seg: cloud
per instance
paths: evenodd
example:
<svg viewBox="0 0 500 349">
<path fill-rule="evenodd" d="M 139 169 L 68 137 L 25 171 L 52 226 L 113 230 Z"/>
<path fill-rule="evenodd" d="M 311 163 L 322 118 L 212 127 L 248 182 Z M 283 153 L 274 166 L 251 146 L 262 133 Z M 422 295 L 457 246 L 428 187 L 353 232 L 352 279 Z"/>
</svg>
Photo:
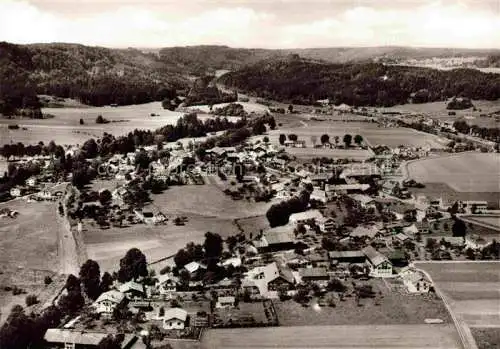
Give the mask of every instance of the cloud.
<svg viewBox="0 0 500 349">
<path fill-rule="evenodd" d="M 71 15 L 46 8 L 38 1 L 38 5 L 25 1 L 0 0 L 0 40 L 21 43 L 44 42 L 76 42 L 85 44 L 118 47 L 138 46 L 143 47 L 206 44 L 223 44 L 239 47 L 274 47 L 279 48 L 333 46 L 367 46 L 390 45 L 465 47 L 500 47 L 500 11 L 493 11 L 482 8 L 472 1 L 456 2 L 449 0 L 442 2 L 412 2 L 404 5 L 403 1 L 396 6 L 380 6 L 381 2 L 359 1 L 360 6 L 346 5 L 335 7 L 335 2 L 318 0 L 304 5 L 304 17 L 297 13 L 297 3 L 284 1 L 263 8 L 250 1 L 226 2 L 206 2 L 211 5 L 194 9 L 193 3 L 175 1 L 142 5 L 129 1 L 124 7 L 123 2 L 118 2 L 111 8 L 107 7 L 100 10 L 76 12 Z M 309 6 L 314 6 L 314 12 L 320 14 L 311 20 L 305 16 Z"/>
</svg>

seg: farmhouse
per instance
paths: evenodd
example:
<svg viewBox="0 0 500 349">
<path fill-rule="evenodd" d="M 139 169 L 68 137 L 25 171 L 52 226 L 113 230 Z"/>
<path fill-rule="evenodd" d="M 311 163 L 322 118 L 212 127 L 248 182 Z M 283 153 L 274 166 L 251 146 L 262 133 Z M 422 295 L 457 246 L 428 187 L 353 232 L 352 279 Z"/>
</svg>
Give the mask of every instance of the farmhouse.
<svg viewBox="0 0 500 349">
<path fill-rule="evenodd" d="M 374 199 L 367 195 L 361 194 L 354 194 L 349 196 L 351 197 L 351 198 L 360 204 L 361 207 L 366 209 L 369 208 L 376 208 Z"/>
<path fill-rule="evenodd" d="M 334 232 L 336 225 L 335 220 L 331 218 L 322 217 L 322 218 L 317 219 L 316 223 L 317 223 L 319 227 L 322 232 L 329 233 Z"/>
<path fill-rule="evenodd" d="M 234 296 L 222 296 L 217 298 L 216 307 L 217 308 L 221 309 L 222 308 L 231 308 L 235 306 L 236 302 L 236 300 Z"/>
<path fill-rule="evenodd" d="M 277 292 L 272 292 L 281 289 L 288 290 L 294 287 L 295 283 L 295 279 L 291 270 L 274 262 L 267 265 L 255 268 L 247 272 L 246 276 L 242 281 L 242 288 L 253 295 L 258 295 L 270 298 L 277 298 Z"/>
<path fill-rule="evenodd" d="M 292 249 L 295 247 L 295 239 L 291 231 L 290 226 L 281 226 L 267 230 L 260 239 L 253 242 L 254 246 L 258 249 L 259 252 L 269 252 L 285 250 Z"/>
<path fill-rule="evenodd" d="M 360 250 L 357 250 L 353 251 L 333 251 L 329 252 L 329 256 L 330 260 L 339 263 L 365 263 L 366 259 L 366 255 Z"/>
<path fill-rule="evenodd" d="M 370 269 L 370 275 L 374 277 L 386 277 L 392 275 L 392 265 L 386 256 L 380 253 L 372 247 L 368 246 L 362 250 L 365 255 L 367 259 L 368 265 Z"/>
<path fill-rule="evenodd" d="M 116 290 L 111 290 L 101 294 L 92 305 L 95 309 L 98 314 L 103 314 L 108 315 L 112 314 L 115 308 L 124 301 L 125 297 L 123 293 Z"/>
<path fill-rule="evenodd" d="M 428 293 L 431 287 L 432 287 L 432 283 L 425 278 L 420 272 L 409 267 L 405 267 L 400 270 L 399 275 L 403 281 L 403 282 L 409 293 Z"/>
<path fill-rule="evenodd" d="M 158 281 L 157 288 L 160 294 L 165 295 L 165 294 L 169 294 L 176 291 L 179 280 L 177 276 L 176 278 L 173 274 L 169 273 L 166 273 L 168 274 L 161 275 L 158 277 Z"/>
<path fill-rule="evenodd" d="M 165 313 L 163 317 L 163 328 L 166 330 L 180 329 L 184 329 L 186 325 L 187 317 L 187 311 L 183 309 L 179 308 L 169 308 Z"/>
<path fill-rule="evenodd" d="M 299 269 L 299 274 L 302 280 L 303 281 L 307 282 L 318 281 L 328 281 L 330 277 L 329 276 L 326 268 L 322 267 L 314 267 L 312 268 L 303 268 Z"/>
<path fill-rule="evenodd" d="M 146 296 L 146 292 L 144 287 L 145 286 L 134 281 L 129 281 L 119 286 L 118 290 L 123 294 L 129 299 L 145 298 Z"/>
</svg>

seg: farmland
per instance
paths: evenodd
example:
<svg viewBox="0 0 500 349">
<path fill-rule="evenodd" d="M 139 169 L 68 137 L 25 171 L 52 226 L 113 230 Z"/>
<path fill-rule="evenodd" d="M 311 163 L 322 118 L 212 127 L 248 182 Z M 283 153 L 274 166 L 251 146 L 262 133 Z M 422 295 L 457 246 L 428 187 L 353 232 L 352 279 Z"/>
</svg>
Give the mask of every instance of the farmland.
<svg viewBox="0 0 500 349">
<path fill-rule="evenodd" d="M 56 207 L 50 203 L 28 203 L 18 198 L 7 203 L 0 204 L 0 208 L 7 208 L 18 211 L 19 215 L 15 218 L 0 218 L 0 283 L 2 287 L 0 291 L 0 314 L 6 314 L 14 304 L 24 304 L 25 295 L 13 296 L 11 292 L 4 292 L 3 287 L 8 286 L 17 286 L 31 293 L 37 294 L 45 288 L 43 283 L 45 275 L 53 277 L 59 268 L 57 252 L 58 225 L 56 218 Z"/>
<path fill-rule="evenodd" d="M 40 119 L 0 119 L 0 145 L 11 142 L 22 142 L 26 144 L 34 144 L 40 141 L 47 143 L 52 140 L 59 144 L 80 144 L 91 137 L 96 138 L 102 136 L 103 131 L 117 136 L 126 134 L 135 129 L 155 129 L 165 125 L 175 123 L 183 113 L 163 109 L 160 102 L 153 102 L 144 104 L 115 107 L 106 106 L 102 107 L 43 108 L 43 113 L 54 115 L 54 118 Z M 95 120 L 99 114 L 111 122 L 106 124 L 96 124 Z M 18 124 L 21 128 L 17 130 L 9 130 L 6 126 L 10 124 Z M 84 120 L 84 125 L 79 124 L 80 119 Z M 200 115 L 200 119 L 211 117 Z"/>
<path fill-rule="evenodd" d="M 330 137 L 330 142 L 334 143 L 334 137 L 338 136 L 341 145 L 343 136 L 347 134 L 355 135 L 360 134 L 368 145 L 372 146 L 381 145 L 386 145 L 392 147 L 396 147 L 400 145 L 422 146 L 428 146 L 432 148 L 444 148 L 448 140 L 446 140 L 434 135 L 421 132 L 407 128 L 384 128 L 375 123 L 369 122 L 343 121 L 320 121 L 308 120 L 303 122 L 302 127 L 295 127 L 291 128 L 283 127 L 278 130 L 270 132 L 270 140 L 274 142 L 278 142 L 278 137 L 280 133 L 288 134 L 293 133 L 297 135 L 299 139 L 305 140 L 308 147 L 312 147 L 311 137 L 316 137 L 318 144 L 321 135 L 327 133 Z M 370 156 L 366 152 L 362 156 Z M 340 153 L 338 157 L 345 155 Z M 358 149 L 359 154 L 363 154 Z M 316 148 L 314 152 L 319 151 Z"/>
<path fill-rule="evenodd" d="M 204 333 L 201 344 L 202 349 L 216 348 L 225 349 L 244 348 L 248 349 L 267 348 L 319 348 L 342 349 L 353 348 L 360 349 L 375 348 L 414 349 L 427 347 L 435 349 L 451 349 L 460 348 L 460 343 L 457 337 L 455 329 L 452 325 L 423 325 L 366 325 L 332 326 L 299 326 L 266 328 L 210 330 Z"/>
<path fill-rule="evenodd" d="M 500 110 L 500 100 L 494 101 L 488 101 L 478 100 L 472 102 L 477 109 L 475 112 L 472 108 L 464 110 L 458 110 L 454 111 L 456 115 L 448 115 L 449 110 L 446 109 L 446 102 L 437 102 L 418 104 L 410 104 L 400 105 L 389 108 L 380 108 L 380 111 L 386 111 L 408 113 L 412 113 L 425 114 L 435 119 L 452 122 L 458 119 L 464 118 L 467 123 L 481 127 L 499 127 L 500 125 L 498 121 L 493 117 L 485 116 L 479 116 L 482 114 L 489 114 Z"/>
<path fill-rule="evenodd" d="M 425 263 L 417 262 L 417 266 L 427 271 L 431 276 L 438 287 L 452 299 L 451 305 L 455 312 L 462 316 L 469 326 L 474 327 L 486 327 L 494 325 L 500 326 L 500 315 L 498 311 L 500 282 L 500 275 L 498 272 L 500 265 L 498 262 L 473 262 Z"/>
<path fill-rule="evenodd" d="M 500 191 L 498 169 L 500 165 L 500 155 L 493 153 L 462 153 L 456 155 L 433 158 L 409 162 L 407 166 L 409 176 L 417 181 L 425 183 L 441 182 L 446 183 L 454 190 L 460 192 L 496 192 Z"/>
</svg>

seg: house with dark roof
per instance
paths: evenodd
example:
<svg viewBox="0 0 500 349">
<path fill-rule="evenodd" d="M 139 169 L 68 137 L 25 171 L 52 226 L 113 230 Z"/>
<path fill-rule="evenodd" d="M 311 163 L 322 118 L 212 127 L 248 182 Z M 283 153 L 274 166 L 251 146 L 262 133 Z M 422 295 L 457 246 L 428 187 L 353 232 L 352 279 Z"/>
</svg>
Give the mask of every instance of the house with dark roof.
<svg viewBox="0 0 500 349">
<path fill-rule="evenodd" d="M 332 262 L 339 263 L 365 263 L 366 259 L 366 257 L 362 250 L 353 250 L 351 251 L 330 251 L 329 253 L 329 257 Z"/>
<path fill-rule="evenodd" d="M 281 226 L 279 227 L 271 228 L 264 233 L 260 239 L 253 241 L 253 244 L 257 249 L 260 253 L 267 252 L 273 252 L 287 250 L 295 248 L 295 239 L 294 235 L 290 226 Z"/>
<path fill-rule="evenodd" d="M 324 281 L 328 281 L 330 278 L 327 269 L 323 267 L 315 267 L 311 268 L 303 268 L 299 269 L 299 274 L 303 282 Z"/>
</svg>

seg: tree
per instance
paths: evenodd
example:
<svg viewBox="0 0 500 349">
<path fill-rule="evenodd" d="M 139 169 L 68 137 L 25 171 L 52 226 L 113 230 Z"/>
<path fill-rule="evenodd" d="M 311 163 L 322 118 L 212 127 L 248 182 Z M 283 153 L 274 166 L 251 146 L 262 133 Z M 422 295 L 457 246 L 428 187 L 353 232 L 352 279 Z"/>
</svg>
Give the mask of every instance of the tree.
<svg viewBox="0 0 500 349">
<path fill-rule="evenodd" d="M 354 140 L 355 144 L 356 143 L 359 147 L 363 141 L 363 137 L 360 135 L 355 135 Z"/>
<path fill-rule="evenodd" d="M 100 284 L 100 292 L 103 293 L 109 291 L 111 287 L 113 284 L 114 280 L 110 273 L 106 272 L 103 273 Z"/>
<path fill-rule="evenodd" d="M 289 140 L 294 142 L 298 140 L 298 136 L 295 134 L 289 134 L 288 137 Z"/>
<path fill-rule="evenodd" d="M 280 145 L 284 145 L 284 144 L 286 140 L 286 135 L 284 134 L 280 134 L 279 137 L 279 141 Z"/>
<path fill-rule="evenodd" d="M 23 349 L 27 348 L 30 343 L 32 338 L 33 322 L 25 313 L 23 308 L 19 305 L 15 305 L 12 309 L 4 324 L 0 329 L 0 348 L 11 349 L 9 348 Z"/>
<path fill-rule="evenodd" d="M 215 233 L 207 232 L 205 235 L 205 240 L 203 245 L 205 253 L 205 257 L 208 259 L 214 258 L 218 259 L 221 255 L 223 250 L 223 241 L 220 235 L 219 235 Z"/>
<path fill-rule="evenodd" d="M 436 239 L 432 238 L 428 238 L 426 241 L 426 248 L 430 250 L 433 250 L 437 248 L 438 247 L 438 243 L 437 243 Z"/>
<path fill-rule="evenodd" d="M 100 268 L 98 263 L 93 260 L 89 259 L 81 266 L 79 274 L 80 278 L 83 285 L 85 294 L 91 299 L 94 300 L 99 296 L 101 291 L 100 288 Z"/>
<path fill-rule="evenodd" d="M 122 348 L 121 344 L 123 341 L 123 336 L 110 334 L 104 338 L 98 345 L 98 349 L 120 349 Z"/>
<path fill-rule="evenodd" d="M 111 201 L 112 200 L 112 196 L 111 192 L 107 189 L 103 189 L 99 194 L 99 202 L 104 206 L 108 205 Z"/>
<path fill-rule="evenodd" d="M 79 123 L 80 125 L 84 125 L 84 120 L 81 118 L 80 117 Z"/>
<path fill-rule="evenodd" d="M 271 116 L 268 121 L 268 124 L 271 130 L 275 130 L 276 126 L 276 122 L 274 118 L 274 117 Z"/>
<path fill-rule="evenodd" d="M 320 140 L 323 145 L 329 143 L 329 135 L 327 134 L 323 134 L 322 136 L 321 134 Z"/>
<path fill-rule="evenodd" d="M 457 218 L 456 217 L 454 223 L 452 227 L 452 232 L 454 237 L 465 237 L 466 235 L 466 229 L 467 231 L 466 225 L 463 221 Z"/>
<path fill-rule="evenodd" d="M 339 141 L 340 141 L 340 137 L 339 136 L 335 136 L 334 139 L 336 145 L 338 145 Z"/>
<path fill-rule="evenodd" d="M 120 261 L 120 268 L 118 272 L 118 278 L 120 282 L 126 282 L 131 280 L 135 280 L 140 277 L 146 277 L 148 274 L 146 257 L 140 250 L 136 248 L 131 248 L 126 254 Z"/>
<path fill-rule="evenodd" d="M 266 132 L 266 127 L 264 121 L 260 120 L 259 120 L 258 121 L 257 120 L 253 126 L 252 131 L 252 133 L 255 135 L 260 135 Z"/>
<path fill-rule="evenodd" d="M 269 138 L 270 137 L 266 136 L 263 138 L 263 142 L 267 144 L 268 142 L 269 144 Z"/>
<path fill-rule="evenodd" d="M 346 148 L 349 148 L 352 142 L 352 136 L 350 134 L 346 134 L 345 136 L 344 134 L 343 141 L 344 143 Z"/>
<path fill-rule="evenodd" d="M 236 178 L 238 182 L 242 182 L 245 175 L 245 167 L 243 163 L 236 163 L 234 167 L 234 170 Z"/>
<path fill-rule="evenodd" d="M 192 258 L 190 254 L 184 249 L 180 249 L 177 253 L 174 258 L 175 265 L 179 268 L 181 268 L 185 266 L 187 264 L 191 262 L 192 262 Z"/>
<path fill-rule="evenodd" d="M 103 124 L 104 122 L 104 117 L 103 119 L 102 115 L 98 115 L 95 122 L 98 124 Z"/>
<path fill-rule="evenodd" d="M 39 303 L 39 301 L 36 295 L 28 295 L 25 300 L 26 306 L 28 306 L 28 307 L 33 305 Z"/>
<path fill-rule="evenodd" d="M 292 104 L 291 103 L 288 107 L 288 109 L 289 113 L 293 113 L 294 108 Z"/>
</svg>

